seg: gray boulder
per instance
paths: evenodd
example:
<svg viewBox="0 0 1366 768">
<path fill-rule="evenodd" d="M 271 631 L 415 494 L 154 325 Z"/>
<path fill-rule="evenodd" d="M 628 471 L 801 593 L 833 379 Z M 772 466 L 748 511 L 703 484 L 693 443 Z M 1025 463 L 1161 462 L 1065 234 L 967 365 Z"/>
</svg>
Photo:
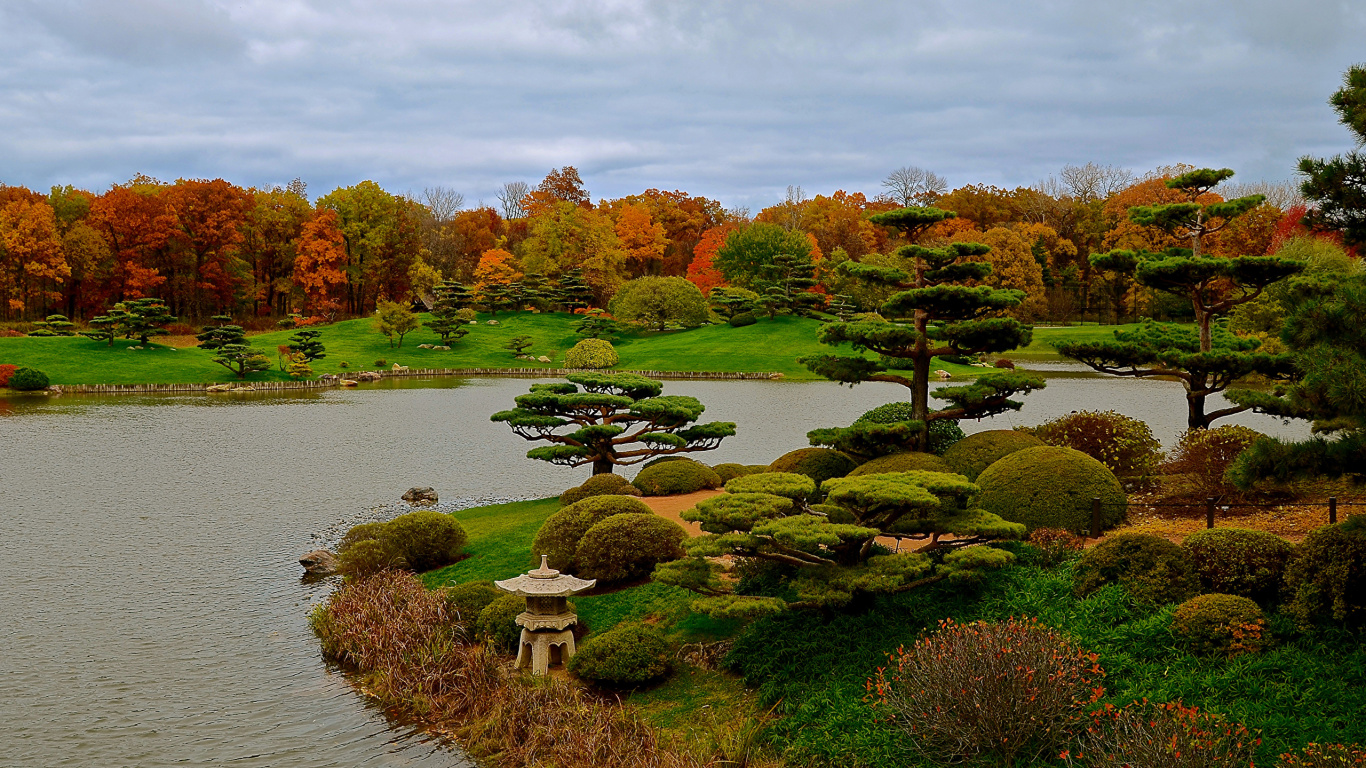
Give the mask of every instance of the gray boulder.
<svg viewBox="0 0 1366 768">
<path fill-rule="evenodd" d="M 299 558 L 299 562 L 304 568 L 307 574 L 314 576 L 325 576 L 335 574 L 338 568 L 338 560 L 334 554 L 326 550 L 316 550 L 307 553 Z"/>
<path fill-rule="evenodd" d="M 402 500 L 414 506 L 422 506 L 433 505 L 438 502 L 438 496 L 434 489 L 430 487 L 415 487 L 410 489 L 402 496 Z"/>
</svg>

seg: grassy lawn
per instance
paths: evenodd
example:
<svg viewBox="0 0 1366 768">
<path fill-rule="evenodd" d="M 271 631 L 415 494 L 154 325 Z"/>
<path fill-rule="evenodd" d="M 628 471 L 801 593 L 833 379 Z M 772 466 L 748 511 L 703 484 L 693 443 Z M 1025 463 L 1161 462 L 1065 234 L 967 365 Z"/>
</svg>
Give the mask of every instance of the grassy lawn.
<svg viewBox="0 0 1366 768">
<path fill-rule="evenodd" d="M 1053 344 L 1065 341 L 1104 341 L 1113 340 L 1115 330 L 1128 330 L 1139 327 L 1137 323 L 1120 325 L 1056 326 L 1036 326 L 1033 331 L 1033 338 L 1031 344 L 1006 354 L 1012 358 L 1029 359 L 1056 359 L 1060 358 Z"/>
</svg>

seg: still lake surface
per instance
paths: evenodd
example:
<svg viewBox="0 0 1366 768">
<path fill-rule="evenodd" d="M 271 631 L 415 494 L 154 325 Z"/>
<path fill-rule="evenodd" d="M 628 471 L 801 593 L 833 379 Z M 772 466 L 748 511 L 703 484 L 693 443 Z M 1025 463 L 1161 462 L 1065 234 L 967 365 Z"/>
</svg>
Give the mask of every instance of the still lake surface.
<svg viewBox="0 0 1366 768">
<path fill-rule="evenodd" d="M 63 397 L 19 396 L 0 399 L 0 680 L 0 766 L 167 766 L 171 765 L 448 767 L 470 765 L 459 754 L 373 709 L 322 662 L 306 621 L 309 608 L 325 597 L 331 585 L 301 583 L 297 557 L 347 520 L 379 505 L 394 503 L 409 486 L 434 486 L 444 503 L 547 497 L 585 479 L 588 470 L 555 467 L 523 457 L 529 446 L 487 415 L 509 407 L 533 380 L 485 378 L 390 381 L 360 389 L 272 395 Z M 694 395 L 708 406 L 703 420 L 735 421 L 739 433 L 702 459 L 708 462 L 767 463 L 783 452 L 806 445 L 805 433 L 812 428 L 847 424 L 869 408 L 906 397 L 903 387 L 875 382 L 847 389 L 830 382 L 668 382 L 664 393 Z M 1116 411 L 1147 420 L 1167 448 L 1184 427 L 1184 405 L 1178 383 L 1096 377 L 1063 365 L 1039 365 L 1050 372 L 1049 388 L 1026 397 L 1023 411 L 962 425 L 967 432 L 1034 424 L 1081 408 Z M 1282 436 L 1304 437 L 1307 428 L 1246 413 L 1228 421 Z"/>
</svg>

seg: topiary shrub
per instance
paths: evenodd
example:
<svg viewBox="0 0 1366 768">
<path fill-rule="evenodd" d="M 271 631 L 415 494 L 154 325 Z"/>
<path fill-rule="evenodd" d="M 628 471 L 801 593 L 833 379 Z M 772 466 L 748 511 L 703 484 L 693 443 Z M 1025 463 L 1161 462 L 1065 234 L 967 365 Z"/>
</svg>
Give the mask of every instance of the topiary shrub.
<svg viewBox="0 0 1366 768">
<path fill-rule="evenodd" d="M 615 687 L 634 687 L 666 678 L 672 668 L 672 656 L 670 648 L 661 631 L 654 627 L 636 623 L 624 623 L 602 634 L 591 636 L 569 661 L 568 668 L 580 677 L 601 685 Z"/>
<path fill-rule="evenodd" d="M 1152 475 L 1161 460 L 1161 447 L 1145 422 L 1111 411 L 1077 411 L 1046 422 L 1028 431 L 1046 444 L 1079 450 L 1104 464 L 1120 478 L 1137 478 Z"/>
<path fill-rule="evenodd" d="M 818 488 L 825 480 L 846 476 L 858 466 L 856 462 L 844 453 L 831 449 L 811 447 L 795 450 L 785 454 L 770 464 L 768 468 L 769 472 L 801 474 L 811 478 Z"/>
<path fill-rule="evenodd" d="M 950 419 L 939 419 L 928 422 L 926 451 L 941 456 L 952 445 L 964 438 L 964 433 L 956 420 Z M 853 422 L 855 425 L 863 423 L 890 424 L 914 420 L 913 410 L 910 402 L 899 401 L 882 405 L 866 412 Z"/>
<path fill-rule="evenodd" d="M 394 549 L 389 542 L 376 538 L 357 540 L 339 548 L 338 557 L 338 572 L 348 579 L 360 579 L 385 571 L 408 569 L 408 563 Z"/>
<path fill-rule="evenodd" d="M 641 495 L 639 490 L 634 487 L 629 480 L 622 476 L 611 473 L 601 473 L 592 476 L 581 485 L 568 489 L 560 495 L 559 500 L 562 506 L 568 506 L 589 497 L 604 495 L 624 495 L 637 496 Z"/>
<path fill-rule="evenodd" d="M 858 466 L 846 475 L 851 477 L 864 475 L 914 471 L 927 471 L 949 473 L 954 472 L 942 458 L 931 453 L 915 452 L 902 452 L 881 456 L 870 460 Z"/>
<path fill-rule="evenodd" d="M 475 310 L 467 307 L 457 310 L 455 314 L 455 319 L 468 324 L 477 321 L 477 314 Z"/>
<path fill-rule="evenodd" d="M 1023 523 L 1031 530 L 1037 528 L 1060 528 L 1071 531 L 1090 531 L 1094 497 L 1101 498 L 1101 527 L 1110 528 L 1124 517 L 1127 498 L 1117 478 L 1105 465 L 1081 452 L 1068 448 L 1048 446 L 1036 446 L 1008 454 L 981 472 L 975 481 L 981 489 L 976 505 L 1009 521 Z"/>
<path fill-rule="evenodd" d="M 1285 582 L 1289 601 L 1285 609 L 1304 626 L 1308 626 L 1316 619 L 1327 618 L 1358 625 L 1366 616 L 1366 516 L 1353 515 L 1342 523 L 1322 527 L 1310 532 L 1299 546 L 1287 567 Z"/>
<path fill-rule="evenodd" d="M 630 496 L 612 494 L 588 497 L 561 509 L 550 516 L 536 533 L 532 545 L 533 560 L 538 563 L 541 555 L 547 556 L 549 567 L 566 572 L 575 572 L 575 554 L 581 538 L 595 524 L 614 515 L 623 514 L 636 514 L 653 515 L 652 510 L 640 500 Z"/>
<path fill-rule="evenodd" d="M 1045 445 L 1042 441 L 1029 434 L 1012 430 L 989 430 L 968 436 L 950 446 L 943 454 L 943 458 L 955 472 L 975 481 L 980 473 L 1001 458 L 1017 451 Z"/>
<path fill-rule="evenodd" d="M 677 461 L 697 461 L 689 456 L 673 455 L 667 455 L 654 458 L 641 465 L 642 469 L 662 463 Z"/>
<path fill-rule="evenodd" d="M 632 483 L 646 496 L 661 496 L 690 493 L 705 489 L 719 488 L 723 484 L 720 476 L 713 470 L 705 465 L 694 461 L 672 461 L 656 464 L 641 470 Z"/>
<path fill-rule="evenodd" d="M 1242 596 L 1267 605 L 1276 599 L 1288 563 L 1294 551 L 1293 545 L 1278 536 L 1267 532 L 1230 528 L 1215 528 L 1195 532 L 1181 542 L 1205 591 Z"/>
<path fill-rule="evenodd" d="M 601 369 L 610 368 L 619 364 L 619 356 L 610 342 L 604 339 L 588 338 L 579 342 L 566 352 L 564 364 L 566 368 L 587 369 Z"/>
<path fill-rule="evenodd" d="M 746 465 L 735 463 L 724 463 L 713 466 L 713 469 L 721 479 L 723 484 L 734 478 L 754 474 L 764 473 L 768 471 L 768 465 Z"/>
<path fill-rule="evenodd" d="M 610 583 L 632 581 L 649 576 L 656 564 L 678 559 L 686 555 L 681 544 L 688 537 L 683 528 L 673 521 L 653 515 L 618 514 L 596 523 L 582 536 L 574 556 L 578 576 L 595 579 L 602 583 Z"/>
<path fill-rule="evenodd" d="M 469 582 L 453 586 L 443 590 L 448 606 L 458 614 L 462 623 L 466 623 L 471 633 L 475 628 L 479 615 L 486 606 L 505 595 L 490 582 Z"/>
<path fill-rule="evenodd" d="M 733 327 L 742 327 L 757 324 L 757 317 L 751 312 L 741 312 L 734 315 L 727 320 L 728 324 Z"/>
<path fill-rule="evenodd" d="M 476 637 L 484 642 L 488 643 L 502 653 L 513 653 L 517 651 L 521 629 L 515 622 L 516 617 L 526 610 L 526 599 L 515 595 L 502 595 L 489 603 L 481 610 L 476 621 Z"/>
<path fill-rule="evenodd" d="M 32 368 L 22 367 L 15 370 L 9 378 L 8 388 L 18 391 L 34 391 L 46 389 L 50 383 L 49 377 L 43 372 Z"/>
<path fill-rule="evenodd" d="M 1234 595 L 1213 593 L 1196 596 L 1180 604 L 1173 614 L 1173 630 L 1197 653 L 1230 656 L 1260 652 L 1265 646 L 1266 621 L 1260 608 L 1253 600 Z"/>
<path fill-rule="evenodd" d="M 380 538 L 390 541 L 393 547 L 406 561 L 409 567 L 418 572 L 423 572 L 447 565 L 459 559 L 461 551 L 468 542 L 468 537 L 462 526 L 451 515 L 430 510 L 421 510 L 398 516 L 385 524 Z"/>
<path fill-rule="evenodd" d="M 1075 594 L 1084 597 L 1109 584 L 1118 584 L 1138 603 L 1153 606 L 1184 601 L 1198 591 L 1198 581 L 1183 548 L 1165 539 L 1148 534 L 1119 534 L 1102 540 L 1098 545 L 1084 552 L 1074 574 Z"/>
<path fill-rule="evenodd" d="M 1225 474 L 1241 452 L 1265 435 L 1246 427 L 1235 425 L 1225 425 L 1216 428 L 1185 431 L 1180 437 L 1177 445 L 1162 468 L 1166 473 L 1184 475 L 1190 484 L 1190 490 L 1201 498 L 1235 496 L 1239 495 L 1239 490 L 1225 479 Z"/>
</svg>

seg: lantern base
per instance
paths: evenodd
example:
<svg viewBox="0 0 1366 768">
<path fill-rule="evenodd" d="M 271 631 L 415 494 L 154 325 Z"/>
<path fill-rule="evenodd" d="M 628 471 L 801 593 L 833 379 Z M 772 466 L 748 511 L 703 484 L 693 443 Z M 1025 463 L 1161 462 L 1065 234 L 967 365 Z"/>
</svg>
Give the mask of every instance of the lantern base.
<svg viewBox="0 0 1366 768">
<path fill-rule="evenodd" d="M 529 665 L 533 675 L 546 675 L 551 664 L 565 664 L 577 652 L 572 630 L 529 630 L 524 628 L 521 633 L 516 665 L 519 669 Z"/>
</svg>

